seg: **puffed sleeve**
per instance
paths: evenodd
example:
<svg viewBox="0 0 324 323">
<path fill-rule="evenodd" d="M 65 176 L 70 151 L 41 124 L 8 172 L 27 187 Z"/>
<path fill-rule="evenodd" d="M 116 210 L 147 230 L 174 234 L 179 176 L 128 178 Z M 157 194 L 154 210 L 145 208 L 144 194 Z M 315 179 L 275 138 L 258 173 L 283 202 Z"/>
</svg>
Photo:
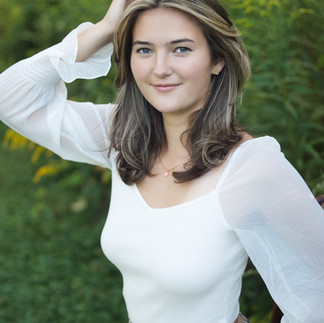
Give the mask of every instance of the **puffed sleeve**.
<svg viewBox="0 0 324 323">
<path fill-rule="evenodd" d="M 263 137 L 245 142 L 236 150 L 231 159 L 224 175 L 220 195 L 220 200 L 226 220 L 236 233 L 240 241 L 265 282 L 272 297 L 285 314 L 281 322 L 288 323 L 317 323 L 324 322 L 324 213 L 302 178 L 281 153 L 279 145 L 273 138 Z"/>
<path fill-rule="evenodd" d="M 0 119 L 11 128 L 31 140 L 51 150 L 65 159 L 93 164 L 110 168 L 111 164 L 107 156 L 108 143 L 107 138 L 107 122 L 114 105 L 108 104 L 97 105 L 88 102 L 80 103 L 67 100 L 67 93 L 65 82 L 71 82 L 77 78 L 90 79 L 106 75 L 110 68 L 110 58 L 112 54 L 112 45 L 110 44 L 104 47 L 84 62 L 75 62 L 78 48 L 77 35 L 92 25 L 91 23 L 84 23 L 67 35 L 62 42 L 47 49 L 29 58 L 16 63 L 0 75 Z"/>
</svg>

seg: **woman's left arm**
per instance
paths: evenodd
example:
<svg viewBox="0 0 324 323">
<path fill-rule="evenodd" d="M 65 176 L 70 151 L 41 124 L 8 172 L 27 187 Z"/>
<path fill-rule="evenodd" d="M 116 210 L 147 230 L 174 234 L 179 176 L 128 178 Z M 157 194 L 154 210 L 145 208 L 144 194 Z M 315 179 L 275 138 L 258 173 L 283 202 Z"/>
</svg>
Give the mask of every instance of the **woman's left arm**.
<svg viewBox="0 0 324 323">
<path fill-rule="evenodd" d="M 284 313 L 282 323 L 317 323 L 324 322 L 324 213 L 301 177 L 285 158 L 279 149 L 279 145 L 271 138 L 252 140 L 235 156 L 231 166 L 231 171 L 224 182 L 220 197 L 225 217 L 229 225 L 233 228 L 242 244 L 265 282 L 272 297 Z"/>
</svg>

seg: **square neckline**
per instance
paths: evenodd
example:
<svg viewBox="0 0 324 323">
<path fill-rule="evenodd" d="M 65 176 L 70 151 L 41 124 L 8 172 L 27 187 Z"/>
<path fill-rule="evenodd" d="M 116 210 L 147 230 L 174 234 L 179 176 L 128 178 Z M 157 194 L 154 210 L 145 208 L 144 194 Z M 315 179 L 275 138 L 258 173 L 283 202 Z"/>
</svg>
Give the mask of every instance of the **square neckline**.
<svg viewBox="0 0 324 323">
<path fill-rule="evenodd" d="M 248 139 L 243 142 L 239 145 L 237 147 L 232 153 L 229 158 L 216 183 L 214 188 L 208 192 L 202 195 L 187 201 L 182 202 L 177 204 L 166 207 L 154 207 L 149 204 L 145 199 L 139 189 L 136 183 L 133 184 L 132 187 L 139 199 L 142 205 L 148 210 L 152 213 L 162 213 L 169 212 L 185 207 L 195 204 L 214 195 L 215 194 L 216 196 L 220 189 L 220 188 L 231 168 L 231 166 L 239 154 L 242 149 L 246 147 L 249 143 L 272 137 L 266 136 Z"/>
</svg>

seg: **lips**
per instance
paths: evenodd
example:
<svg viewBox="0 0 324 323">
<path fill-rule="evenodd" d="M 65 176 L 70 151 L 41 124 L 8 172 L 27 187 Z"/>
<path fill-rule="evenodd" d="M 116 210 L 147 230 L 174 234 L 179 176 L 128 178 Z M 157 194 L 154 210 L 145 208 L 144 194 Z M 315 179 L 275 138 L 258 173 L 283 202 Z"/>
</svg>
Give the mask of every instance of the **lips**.
<svg viewBox="0 0 324 323">
<path fill-rule="evenodd" d="M 171 91 L 179 86 L 181 84 L 175 84 L 172 83 L 168 84 L 153 84 L 153 87 L 157 90 L 161 92 L 167 92 Z"/>
</svg>

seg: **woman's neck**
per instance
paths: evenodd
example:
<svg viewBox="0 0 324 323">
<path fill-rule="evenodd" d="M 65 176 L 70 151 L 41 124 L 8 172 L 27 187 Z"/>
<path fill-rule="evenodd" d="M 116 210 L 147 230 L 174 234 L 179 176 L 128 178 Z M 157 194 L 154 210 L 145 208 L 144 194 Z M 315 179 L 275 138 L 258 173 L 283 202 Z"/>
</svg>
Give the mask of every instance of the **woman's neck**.
<svg viewBox="0 0 324 323">
<path fill-rule="evenodd" d="M 174 118 L 163 116 L 166 139 L 166 145 L 162 155 L 170 161 L 177 161 L 180 159 L 184 159 L 188 158 L 188 152 L 185 146 L 186 142 L 186 133 L 184 133 L 188 128 L 188 122 L 182 118 Z"/>
</svg>

